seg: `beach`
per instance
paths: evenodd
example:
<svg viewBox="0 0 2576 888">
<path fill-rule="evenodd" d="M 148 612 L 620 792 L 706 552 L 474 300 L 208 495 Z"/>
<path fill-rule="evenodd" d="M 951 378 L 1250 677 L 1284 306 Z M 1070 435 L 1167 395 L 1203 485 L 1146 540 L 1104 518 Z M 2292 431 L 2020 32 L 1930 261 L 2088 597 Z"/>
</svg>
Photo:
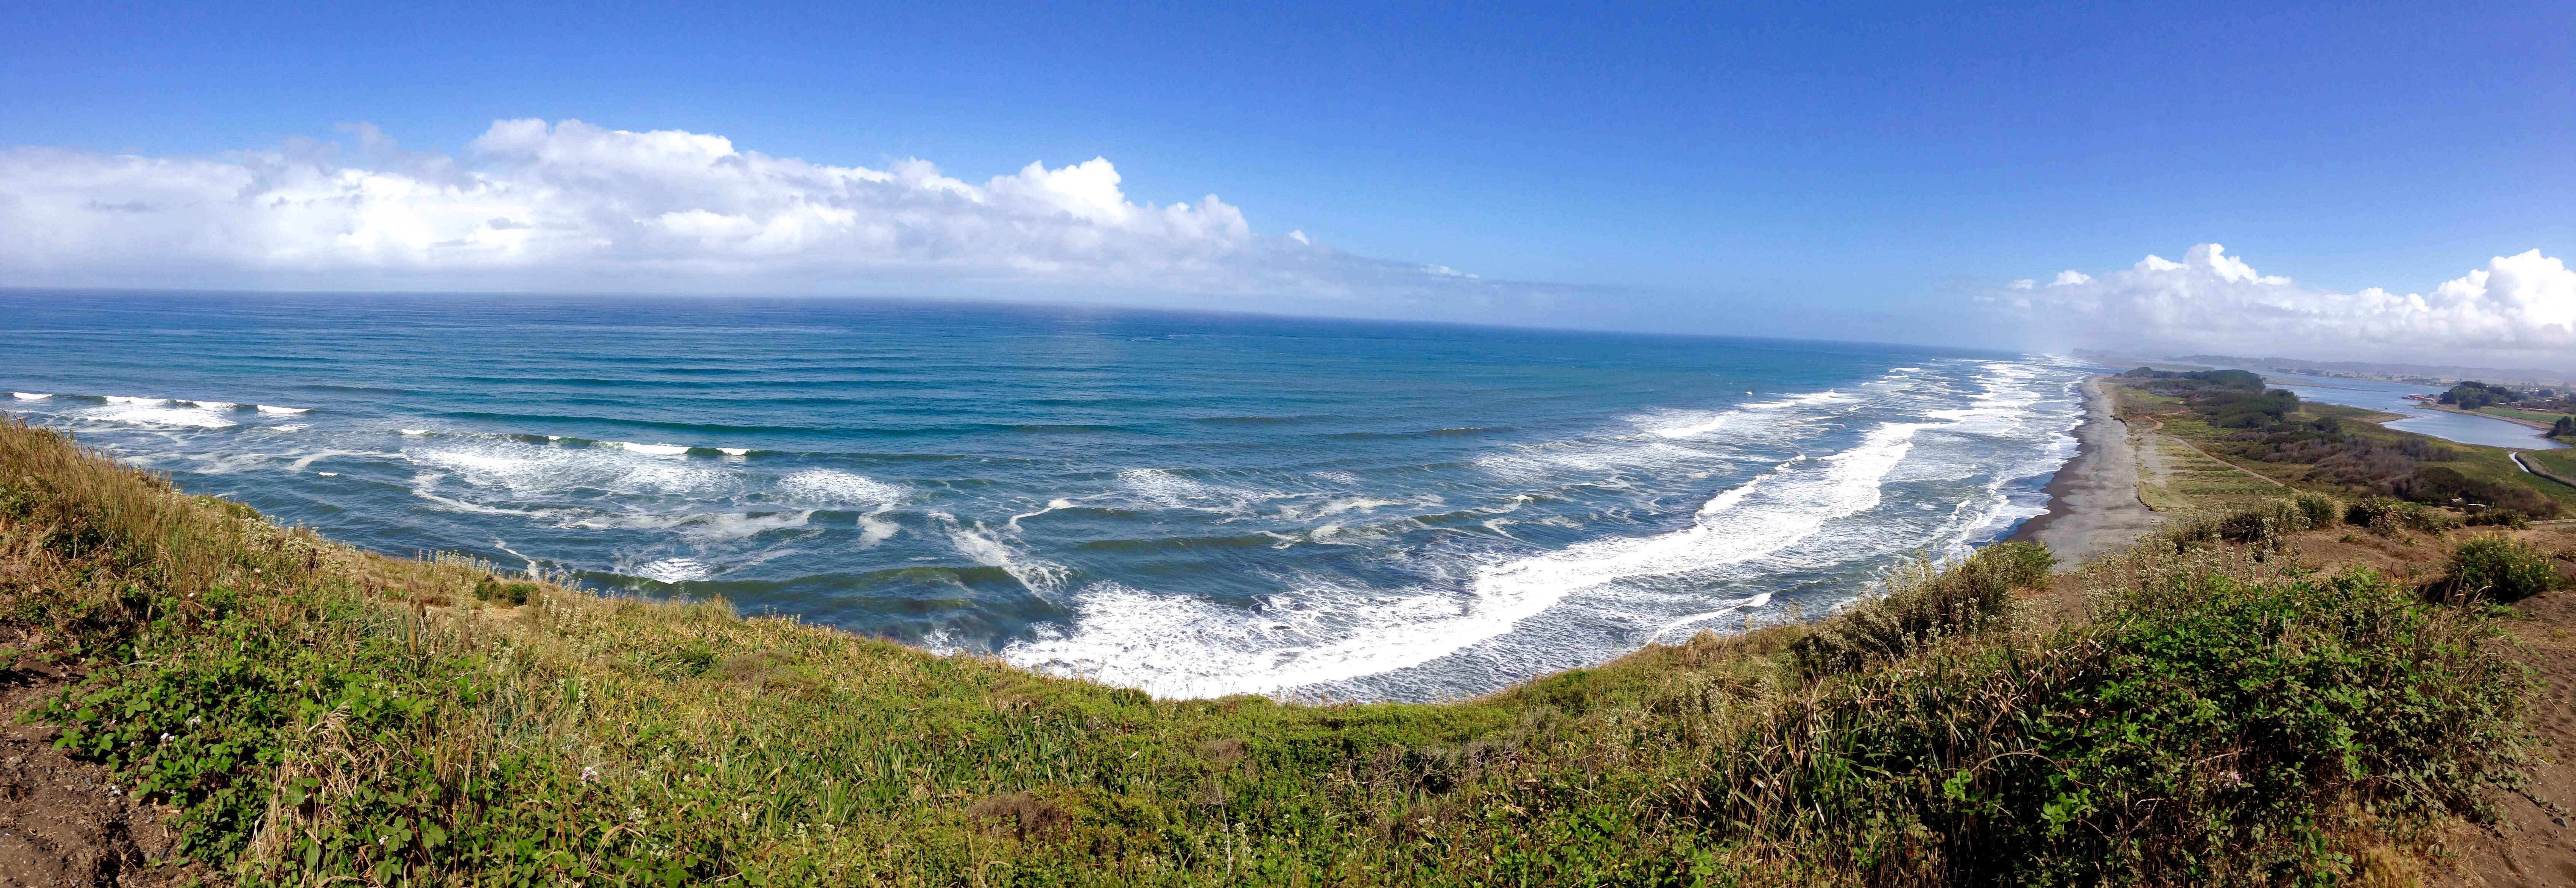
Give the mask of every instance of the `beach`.
<svg viewBox="0 0 2576 888">
<path fill-rule="evenodd" d="M 2082 381 L 2085 416 L 2074 432 L 2078 442 L 2078 454 L 2059 469 L 2044 489 L 2049 499 L 2046 513 L 2026 521 L 2007 539 L 2038 542 L 2048 546 L 2067 565 L 2127 546 L 2136 537 L 2153 529 L 2160 519 L 2137 496 L 2139 464 L 2125 423 L 2117 415 L 2111 395 L 2099 376 Z"/>
</svg>

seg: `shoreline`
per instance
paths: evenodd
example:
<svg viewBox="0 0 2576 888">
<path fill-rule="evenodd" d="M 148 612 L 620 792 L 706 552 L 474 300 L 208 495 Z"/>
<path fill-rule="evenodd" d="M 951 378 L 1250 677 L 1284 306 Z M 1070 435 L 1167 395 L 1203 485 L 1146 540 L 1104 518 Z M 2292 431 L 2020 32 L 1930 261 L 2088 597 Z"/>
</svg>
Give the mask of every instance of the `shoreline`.
<svg viewBox="0 0 2576 888">
<path fill-rule="evenodd" d="M 2085 418 L 2073 431 L 2079 450 L 2043 486 L 2047 511 L 2024 521 L 2001 541 L 2030 541 L 2045 544 L 2065 563 L 2078 563 L 2128 545 L 2136 538 L 2155 529 L 2161 519 L 2137 497 L 2138 466 L 2125 422 L 2118 417 L 2110 393 L 2103 388 L 2101 374 L 2080 382 L 2085 404 Z"/>
</svg>

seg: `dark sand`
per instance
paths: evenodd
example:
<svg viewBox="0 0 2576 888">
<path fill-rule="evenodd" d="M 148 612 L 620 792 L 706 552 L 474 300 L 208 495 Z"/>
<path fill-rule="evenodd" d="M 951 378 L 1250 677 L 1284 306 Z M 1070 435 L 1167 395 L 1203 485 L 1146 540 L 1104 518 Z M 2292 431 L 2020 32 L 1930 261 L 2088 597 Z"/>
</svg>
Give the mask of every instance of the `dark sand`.
<svg viewBox="0 0 2576 888">
<path fill-rule="evenodd" d="M 2139 536 L 2155 528 L 2160 518 L 2137 498 L 2137 464 L 2125 424 L 2116 416 L 2110 394 L 2103 390 L 2099 376 L 2082 383 L 2086 404 L 2086 417 L 2074 432 L 2079 444 L 2078 454 L 2057 472 L 2043 490 L 2049 497 L 2048 512 L 2024 522 L 2008 539 L 2034 541 L 2047 545 L 2068 566 L 2127 546 Z"/>
</svg>

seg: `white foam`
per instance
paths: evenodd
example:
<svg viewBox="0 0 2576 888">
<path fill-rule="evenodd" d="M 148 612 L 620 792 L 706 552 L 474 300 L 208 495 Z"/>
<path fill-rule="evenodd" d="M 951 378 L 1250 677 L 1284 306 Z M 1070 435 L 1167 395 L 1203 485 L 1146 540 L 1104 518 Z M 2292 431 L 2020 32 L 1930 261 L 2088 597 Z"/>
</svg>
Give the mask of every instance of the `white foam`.
<svg viewBox="0 0 2576 888">
<path fill-rule="evenodd" d="M 51 398 L 52 394 L 46 393 L 12 392 L 14 398 L 20 400 L 43 400 Z"/>
<path fill-rule="evenodd" d="M 1726 410 L 1718 413 L 1702 421 L 1686 424 L 1653 429 L 1652 434 L 1669 439 L 1679 439 L 1700 436 L 1723 429 L 1746 415 L 1742 410 Z M 1789 406 L 1784 403 L 1779 406 Z"/>
<path fill-rule="evenodd" d="M 267 427 L 273 430 L 284 432 L 294 432 L 303 430 L 308 427 L 303 424 L 282 424 Z"/>
<path fill-rule="evenodd" d="M 337 477 L 339 473 L 333 472 L 318 472 L 317 475 L 321 477 Z"/>
<path fill-rule="evenodd" d="M 1023 519 L 1037 517 L 1061 509 L 1073 508 L 1074 504 L 1071 500 L 1064 498 L 1056 498 L 1050 500 L 1043 508 L 1029 512 L 1014 514 L 1005 522 L 1005 526 L 1015 532 L 1019 530 L 1019 522 Z"/>
<path fill-rule="evenodd" d="M 201 401 L 186 401 L 201 409 L 227 411 L 240 409 L 240 404 L 231 402 L 213 401 Z"/>
<path fill-rule="evenodd" d="M 1771 593 L 1765 592 L 1746 598 L 1734 600 L 1714 610 L 1689 615 L 1667 622 L 1648 637 L 1650 643 L 1679 628 L 1707 621 L 1711 619 L 1767 606 L 1771 598 Z"/>
<path fill-rule="evenodd" d="M 969 526 L 943 514 L 933 516 L 944 520 L 953 547 L 960 554 L 979 564 L 1000 568 L 1034 594 L 1051 600 L 1060 595 L 1071 576 L 1070 569 L 1029 555 L 1004 540 L 1007 530 L 990 528 L 979 522 Z"/>
<path fill-rule="evenodd" d="M 499 487 L 521 495 L 590 488 L 619 493 L 649 492 L 702 495 L 727 491 L 739 486 L 739 478 L 699 461 L 642 458 L 610 449 L 554 447 L 495 437 L 471 437 L 459 439 L 440 439 L 435 445 L 404 449 L 401 457 L 419 465 L 454 473 L 459 480 L 475 487 Z"/>
<path fill-rule="evenodd" d="M 662 456 L 685 455 L 691 448 L 685 445 L 665 444 L 646 444 L 630 442 L 610 442 L 608 446 L 639 454 Z"/>
<path fill-rule="evenodd" d="M 861 537 L 857 546 L 862 549 L 872 549 L 895 535 L 900 530 L 900 526 L 891 521 L 876 517 L 874 513 L 858 517 L 858 524 L 861 530 Z"/>
<path fill-rule="evenodd" d="M 406 436 L 425 436 L 429 434 L 429 431 L 422 429 L 406 429 L 397 429 L 400 434 Z"/>
<path fill-rule="evenodd" d="M 255 405 L 257 412 L 270 415 L 299 415 L 309 412 L 310 408 L 298 408 L 267 405 Z"/>
<path fill-rule="evenodd" d="M 1240 516 L 1249 515 L 1256 501 L 1279 498 L 1282 493 L 1249 491 L 1196 479 L 1167 469 L 1148 468 L 1123 470 L 1118 475 L 1121 485 L 1145 505 L 1169 509 L 1188 510 Z"/>
<path fill-rule="evenodd" d="M 750 452 L 750 448 L 727 448 L 717 448 L 723 455 L 734 457 L 740 457 L 745 456 Z"/>
<path fill-rule="evenodd" d="M 1553 552 L 1480 566 L 1465 596 L 1418 589 L 1397 595 L 1308 589 L 1304 596 L 1319 603 L 1316 625 L 1299 632 L 1248 629 L 1242 612 L 1185 597 L 1148 595 L 1118 586 L 1085 591 L 1078 626 L 1072 634 L 1013 644 L 1002 655 L 1020 665 L 1142 687 L 1158 695 L 1180 697 L 1269 692 L 1372 675 L 1421 664 L 1497 636 L 1577 592 L 1632 578 L 1693 573 L 1762 557 L 1814 535 L 1829 521 L 1869 509 L 1880 501 L 1880 480 L 1905 457 L 1921 424 L 1886 422 L 1867 434 L 1857 447 L 1817 460 L 1795 460 L 1709 500 L 1686 529 L 1653 536 L 1595 539 Z M 1309 535 L 1319 543 L 1340 534 L 1340 528 L 1329 524 Z"/>
<path fill-rule="evenodd" d="M 837 470 L 816 468 L 803 470 L 780 478 L 777 483 L 778 490 L 790 499 L 802 504 L 826 507 L 862 506 L 878 511 L 888 510 L 907 502 L 911 497 L 906 489 L 852 473 Z"/>
<path fill-rule="evenodd" d="M 695 558 L 677 557 L 658 560 L 641 566 L 636 572 L 638 576 L 664 583 L 678 583 L 705 580 L 712 575 L 708 566 Z"/>
<path fill-rule="evenodd" d="M 1313 514 L 1318 518 L 1353 511 L 1368 513 L 1380 508 L 1389 506 L 1406 505 L 1408 501 L 1382 499 L 1363 497 L 1350 497 L 1332 500 L 1319 507 Z"/>
<path fill-rule="evenodd" d="M 743 513 L 717 513 L 691 516 L 676 527 L 686 537 L 703 541 L 716 541 L 747 538 L 769 532 L 807 526 L 813 510 L 797 511 L 761 514 Z"/>
<path fill-rule="evenodd" d="M 216 411 L 194 406 L 179 407 L 170 399 L 121 396 L 106 396 L 107 405 L 80 413 L 86 419 L 127 424 L 214 429 L 232 427 L 235 423 L 219 415 Z"/>
</svg>

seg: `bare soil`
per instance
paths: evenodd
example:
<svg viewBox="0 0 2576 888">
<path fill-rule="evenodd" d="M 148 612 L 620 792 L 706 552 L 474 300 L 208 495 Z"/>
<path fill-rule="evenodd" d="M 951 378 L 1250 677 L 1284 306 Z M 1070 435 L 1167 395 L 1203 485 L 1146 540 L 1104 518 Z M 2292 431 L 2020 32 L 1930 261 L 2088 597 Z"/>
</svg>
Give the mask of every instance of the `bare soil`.
<svg viewBox="0 0 2576 888">
<path fill-rule="evenodd" d="M 2443 842 L 2451 858 L 2442 862 L 2434 883 L 2463 886 L 2576 885 L 2576 789 L 2576 590 L 2561 590 L 2514 604 L 2517 616 L 2509 625 L 2524 663 L 2544 686 L 2530 714 L 2545 760 L 2534 770 L 2535 784 L 2529 798 L 2508 793 L 2495 799 L 2504 819 L 2491 828 L 2467 826 Z M 2302 562 L 2331 570 L 2359 563 L 2411 582 L 2437 578 L 2448 543 L 2408 533 L 2394 539 L 2338 529 L 2305 534 L 2298 544 Z M 2576 528 L 2560 527 L 2511 532 L 2515 536 L 2561 556 L 2555 561 L 2562 575 L 2576 581 Z"/>
<path fill-rule="evenodd" d="M 103 766 L 75 760 L 52 745 L 58 731 L 47 725 L 22 723 L 21 716 L 42 700 L 59 692 L 73 677 L 27 656 L 0 666 L 0 888 L 53 888 L 63 886 L 157 886 L 191 880 L 195 868 L 161 863 L 172 852 L 174 836 L 165 825 L 168 809 L 139 802 L 109 782 Z"/>
</svg>

